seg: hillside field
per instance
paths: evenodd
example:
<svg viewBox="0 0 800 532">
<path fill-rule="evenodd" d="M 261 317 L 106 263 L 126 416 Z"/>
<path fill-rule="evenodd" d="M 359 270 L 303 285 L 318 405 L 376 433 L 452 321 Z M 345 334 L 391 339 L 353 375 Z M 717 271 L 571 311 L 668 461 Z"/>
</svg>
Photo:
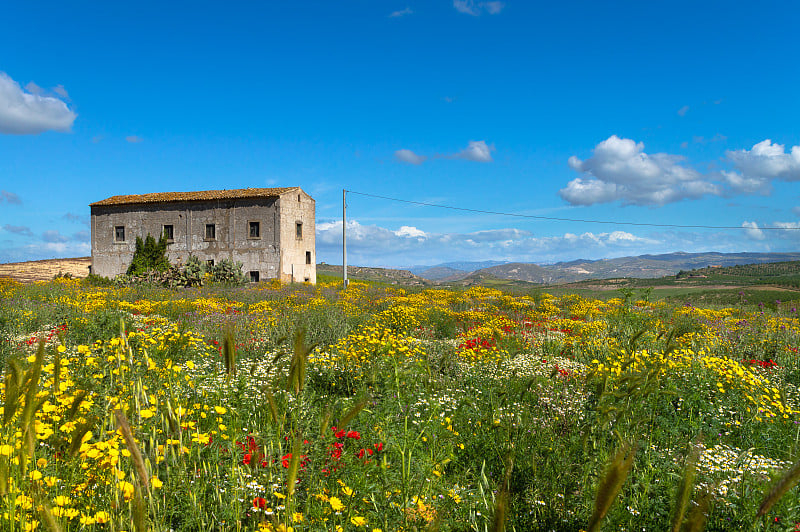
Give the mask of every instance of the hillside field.
<svg viewBox="0 0 800 532">
<path fill-rule="evenodd" d="M 94 286 L 89 280 L 61 279 L 29 285 L 0 279 L 0 357 L 5 369 L 0 457 L 1 530 L 369 530 L 664 530 L 681 524 L 707 530 L 759 529 L 792 530 L 800 520 L 796 469 L 800 415 L 800 329 L 796 309 L 779 303 L 774 309 L 748 304 L 708 308 L 647 301 L 630 292 L 603 301 L 570 294 L 513 295 L 491 288 L 409 290 L 355 281 L 344 292 L 339 284 L 215 286 L 188 289 Z"/>
</svg>

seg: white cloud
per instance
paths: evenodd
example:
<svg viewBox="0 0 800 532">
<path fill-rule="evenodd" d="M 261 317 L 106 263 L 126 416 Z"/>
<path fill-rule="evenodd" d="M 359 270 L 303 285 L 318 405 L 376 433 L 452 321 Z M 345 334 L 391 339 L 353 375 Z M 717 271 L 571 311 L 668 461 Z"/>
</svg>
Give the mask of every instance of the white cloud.
<svg viewBox="0 0 800 532">
<path fill-rule="evenodd" d="M 35 82 L 31 81 L 29 83 L 24 86 L 25 90 L 32 94 L 37 95 L 41 94 L 44 92 L 42 88 L 38 86 Z"/>
<path fill-rule="evenodd" d="M 727 171 L 722 171 L 721 174 L 723 180 L 733 191 L 746 194 L 756 194 L 754 193 L 767 194 L 770 192 L 771 188 L 769 181 L 765 179 L 757 177 L 745 177 L 737 172 Z"/>
<path fill-rule="evenodd" d="M 684 116 L 686 115 L 690 108 L 688 105 L 684 105 L 686 106 L 681 107 L 677 112 L 678 115 L 683 117 Z"/>
<path fill-rule="evenodd" d="M 69 100 L 69 95 L 67 91 L 64 87 L 64 86 L 59 84 L 54 89 L 53 87 L 53 92 L 54 92 L 63 98 Z"/>
<path fill-rule="evenodd" d="M 488 13 L 492 15 L 500 13 L 500 12 L 505 6 L 504 2 L 498 1 L 490 1 L 481 3 L 481 5 Z"/>
<path fill-rule="evenodd" d="M 61 218 L 70 222 L 75 223 L 79 223 L 84 224 L 88 226 L 90 222 L 89 216 L 85 215 L 81 215 L 73 213 L 65 213 Z"/>
<path fill-rule="evenodd" d="M 775 222 L 774 225 L 776 227 L 789 230 L 795 230 L 800 229 L 800 222 Z"/>
<path fill-rule="evenodd" d="M 787 181 L 800 181 L 800 146 L 795 146 L 791 148 L 789 153 L 786 153 L 784 145 L 772 143 L 770 138 L 754 145 L 751 150 L 730 150 L 726 152 L 727 158 L 732 162 L 746 179 L 775 179 Z"/>
<path fill-rule="evenodd" d="M 495 151 L 493 146 L 488 146 L 485 141 L 469 141 L 467 148 L 456 154 L 452 157 L 478 162 L 492 162 L 491 151 Z"/>
<path fill-rule="evenodd" d="M 405 9 L 392 12 L 389 16 L 391 18 L 403 17 L 403 16 L 412 14 L 415 12 L 408 7 L 405 8 Z"/>
<path fill-rule="evenodd" d="M 0 133 L 13 134 L 37 134 L 50 130 L 54 131 L 69 132 L 77 116 L 63 101 L 55 97 L 40 95 L 41 89 L 33 83 L 29 83 L 28 87 L 36 92 L 26 91 L 4 72 L 0 72 Z"/>
<path fill-rule="evenodd" d="M 48 230 L 43 232 L 42 237 L 42 241 L 49 243 L 62 243 L 67 242 L 71 239 L 61 234 L 56 230 Z"/>
<path fill-rule="evenodd" d="M 11 204 L 22 205 L 22 201 L 18 195 L 12 192 L 4 190 L 0 190 L 0 202 L 5 201 Z"/>
<path fill-rule="evenodd" d="M 478 16 L 484 12 L 493 15 L 500 13 L 505 6 L 506 3 L 499 1 L 476 2 L 473 0 L 453 0 L 453 6 L 458 12 L 474 16 Z"/>
<path fill-rule="evenodd" d="M 424 238 L 428 235 L 424 231 L 412 226 L 401 226 L 399 230 L 395 231 L 395 235 L 403 237 L 420 238 Z"/>
<path fill-rule="evenodd" d="M 661 205 L 686 199 L 696 199 L 706 195 L 721 195 L 723 189 L 696 170 L 682 165 L 685 157 L 663 153 L 650 154 L 644 153 L 644 144 L 613 135 L 594 147 L 592 158 L 582 160 L 575 156 L 569 157 L 568 164 L 573 170 L 583 173 L 586 177 L 573 179 L 559 193 L 562 198 L 574 205 L 589 205 L 619 200 L 626 204 L 641 205 Z"/>
<path fill-rule="evenodd" d="M 125 140 L 130 143 L 139 143 L 143 141 L 143 138 L 139 136 L 135 135 L 125 136 Z"/>
<path fill-rule="evenodd" d="M 576 258 L 598 258 L 657 250 L 651 246 L 663 244 L 656 239 L 642 237 L 623 231 L 595 233 L 587 232 L 579 235 L 567 233 L 562 236 L 548 237 L 538 237 L 528 231 L 511 228 L 477 231 L 465 233 L 430 233 L 408 225 L 393 230 L 374 225 L 363 225 L 351 219 L 347 226 L 348 257 L 351 264 L 400 266 L 425 263 L 435 260 L 482 260 L 489 256 L 498 260 L 539 261 L 569 260 Z M 319 257 L 327 262 L 334 262 L 341 257 L 342 228 L 341 221 L 318 223 L 316 238 Z"/>
<path fill-rule="evenodd" d="M 469 141 L 467 147 L 457 153 L 433 156 L 434 158 L 453 159 L 460 159 L 484 163 L 493 161 L 491 154 L 495 150 L 494 146 L 489 146 L 484 140 L 479 141 Z M 395 152 L 394 156 L 397 161 L 408 164 L 419 165 L 426 161 L 429 157 L 419 154 L 407 149 L 400 149 Z"/>
<path fill-rule="evenodd" d="M 394 152 L 395 159 L 401 162 L 409 164 L 418 165 L 422 164 L 428 157 L 419 155 L 408 149 L 401 149 Z"/>
<path fill-rule="evenodd" d="M 33 234 L 29 227 L 25 226 L 15 226 L 7 224 L 2 227 L 3 231 L 24 236 L 31 237 L 33 236 Z"/>
<path fill-rule="evenodd" d="M 742 227 L 745 228 L 745 235 L 749 238 L 755 240 L 763 240 L 766 238 L 762 230 L 758 228 L 758 224 L 755 222 L 746 221 L 742 223 Z"/>
</svg>

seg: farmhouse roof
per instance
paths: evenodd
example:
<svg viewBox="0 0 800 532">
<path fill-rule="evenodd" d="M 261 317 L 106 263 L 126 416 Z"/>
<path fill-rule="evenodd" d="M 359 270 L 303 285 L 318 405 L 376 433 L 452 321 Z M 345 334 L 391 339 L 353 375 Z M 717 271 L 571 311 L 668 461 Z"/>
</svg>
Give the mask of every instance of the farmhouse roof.
<svg viewBox="0 0 800 532">
<path fill-rule="evenodd" d="M 134 204 L 146 204 L 176 202 L 220 200 L 247 198 L 259 198 L 276 197 L 293 190 L 299 189 L 299 187 L 280 187 L 276 188 L 253 188 L 226 190 L 219 190 L 184 192 L 163 192 L 133 195 L 122 195 L 114 196 L 90 204 L 90 206 L 100 206 Z"/>
</svg>

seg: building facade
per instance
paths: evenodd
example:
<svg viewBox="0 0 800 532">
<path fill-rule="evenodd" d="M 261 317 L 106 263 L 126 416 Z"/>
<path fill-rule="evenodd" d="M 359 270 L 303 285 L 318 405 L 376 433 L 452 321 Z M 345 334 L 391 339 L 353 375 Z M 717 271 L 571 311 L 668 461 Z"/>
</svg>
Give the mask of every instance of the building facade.
<svg viewBox="0 0 800 532">
<path fill-rule="evenodd" d="M 191 255 L 211 265 L 225 258 L 243 263 L 243 270 L 253 282 L 275 278 L 289 282 L 316 282 L 315 227 L 315 201 L 299 187 L 284 188 L 261 188 L 192 192 L 171 192 L 136 195 L 115 196 L 91 204 L 91 231 L 92 273 L 107 277 L 113 277 L 126 271 L 133 257 L 137 237 L 145 238 L 149 234 L 158 239 L 163 233 L 168 239 L 167 253 L 171 264 L 185 263 Z"/>
</svg>

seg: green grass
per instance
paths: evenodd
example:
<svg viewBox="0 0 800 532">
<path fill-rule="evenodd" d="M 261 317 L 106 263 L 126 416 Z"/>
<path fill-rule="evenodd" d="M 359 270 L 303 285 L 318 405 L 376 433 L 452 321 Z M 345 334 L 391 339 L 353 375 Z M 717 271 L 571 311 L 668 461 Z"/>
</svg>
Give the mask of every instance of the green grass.
<svg viewBox="0 0 800 532">
<path fill-rule="evenodd" d="M 496 291 L 491 289 L 401 291 L 392 286 L 355 283 L 343 293 L 334 278 L 320 277 L 321 285 L 210 287 L 174 291 L 160 288 L 99 288 L 73 281 L 18 287 L 0 286 L 0 330 L 7 373 L 5 389 L 32 393 L 29 382 L 39 382 L 49 404 L 3 399 L 15 409 L 0 432 L 23 468 L 11 467 L 0 446 L 0 492 L 6 474 L 14 490 L 2 500 L 9 515 L 46 524 L 35 506 L 71 507 L 87 515 L 108 511 L 115 530 L 257 530 L 291 526 L 296 530 L 509 530 L 647 529 L 664 530 L 689 522 L 711 530 L 791 530 L 800 519 L 796 489 L 800 399 L 800 324 L 788 304 L 757 306 L 775 291 L 747 290 L 632 289 L 597 292 L 612 304 L 573 290 Z M 128 451 L 112 469 L 104 469 L 87 452 L 110 441 Z M 40 360 L 27 361 L 37 348 L 25 341 L 35 334 L 51 334 Z M 87 442 L 61 426 L 71 420 L 93 432 Z M 55 516 L 62 530 L 84 530 L 77 519 Z M 41 434 L 49 426 L 54 432 L 26 448 L 26 430 Z M 61 480 L 50 486 L 28 475 L 35 469 Z M 82 392 L 92 406 L 72 411 L 71 406 Z M 779 405 L 791 407 L 786 417 L 768 418 Z M 23 493 L 37 501 L 27 509 L 15 501 Z M 159 478 L 164 486 L 147 490 L 149 476 Z M 120 317 L 128 330 L 128 344 L 120 340 Z M 0 530 L 12 530 L 17 524 L 0 518 Z M 131 496 L 126 496 L 117 472 L 130 484 Z M 73 502 L 59 506 L 58 494 L 68 494 Z M 764 500 L 771 505 L 764 517 L 757 516 Z M 659 304 L 636 303 L 645 297 Z"/>
</svg>

